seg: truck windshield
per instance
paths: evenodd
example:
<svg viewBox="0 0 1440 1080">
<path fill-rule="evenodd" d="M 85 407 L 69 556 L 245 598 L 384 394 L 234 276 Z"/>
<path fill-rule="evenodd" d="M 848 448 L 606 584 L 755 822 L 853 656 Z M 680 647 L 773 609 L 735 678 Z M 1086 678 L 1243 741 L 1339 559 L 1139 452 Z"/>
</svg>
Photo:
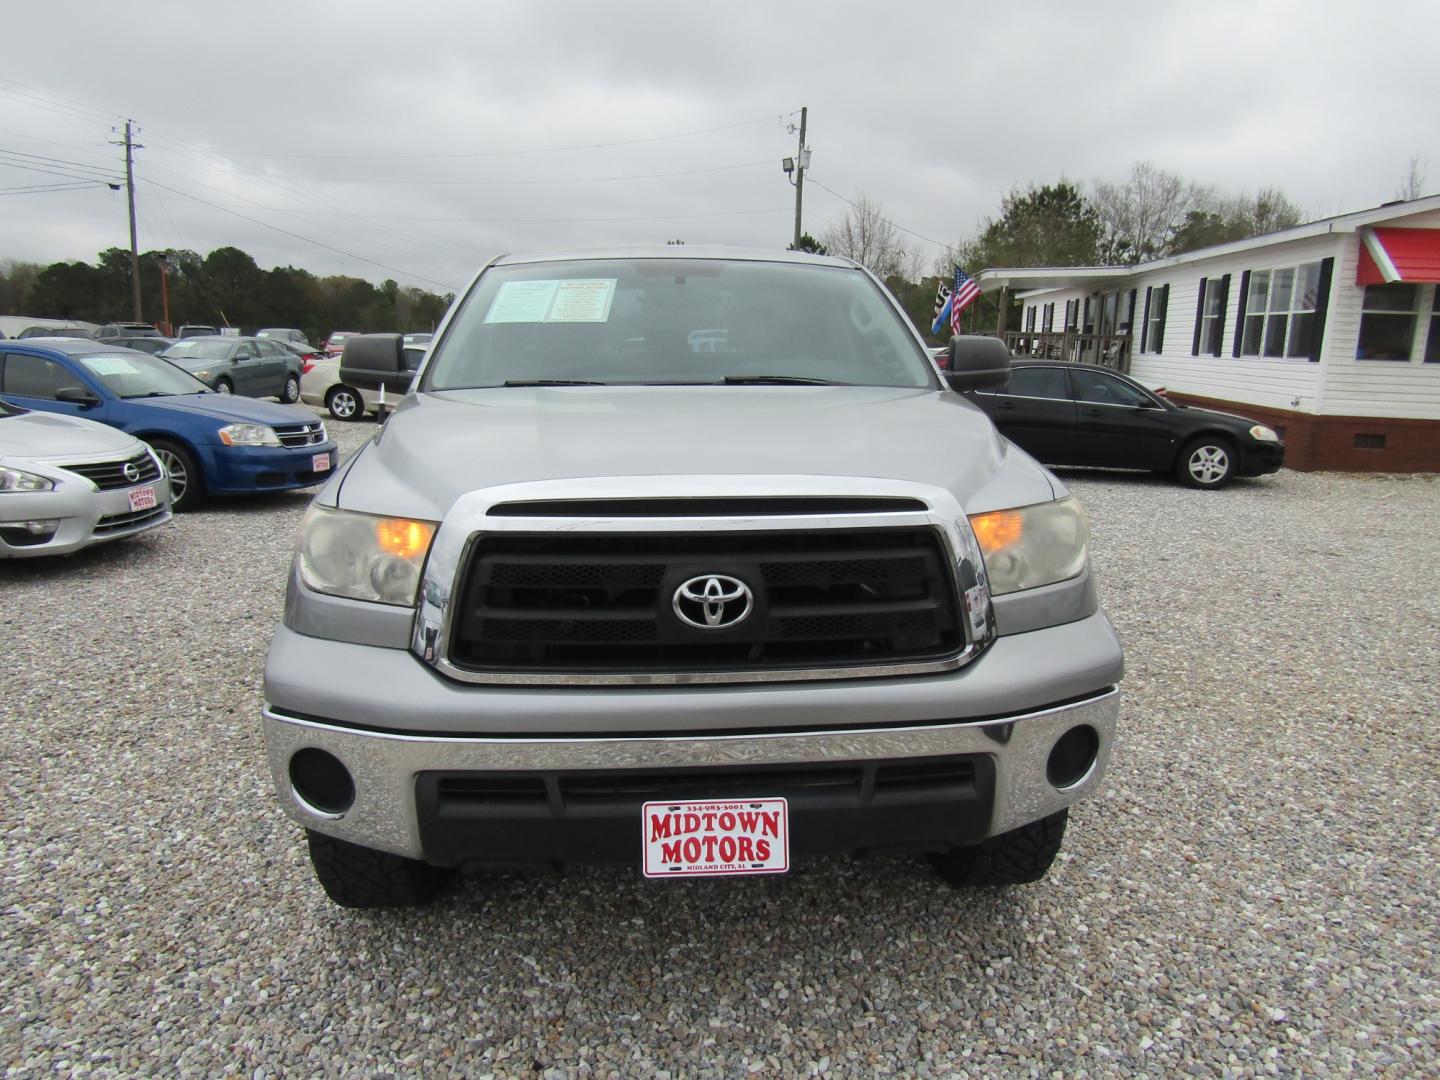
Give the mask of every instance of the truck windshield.
<svg viewBox="0 0 1440 1080">
<path fill-rule="evenodd" d="M 462 304 L 428 366 L 422 390 L 440 390 L 539 384 L 834 384 L 923 388 L 935 385 L 930 362 L 909 328 L 868 276 L 851 268 L 756 261 L 693 259 L 636 259 L 533 263 L 494 267 L 484 274 Z"/>
</svg>

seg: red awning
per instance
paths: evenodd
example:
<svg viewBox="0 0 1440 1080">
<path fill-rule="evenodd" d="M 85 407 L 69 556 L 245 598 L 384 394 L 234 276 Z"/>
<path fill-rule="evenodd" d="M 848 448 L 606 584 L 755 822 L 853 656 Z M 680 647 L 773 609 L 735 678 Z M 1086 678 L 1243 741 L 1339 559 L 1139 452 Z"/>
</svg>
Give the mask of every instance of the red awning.
<svg viewBox="0 0 1440 1080">
<path fill-rule="evenodd" d="M 1360 286 L 1395 282 L 1418 283 L 1440 283 L 1440 229 L 1394 228 L 1361 228 L 1361 249 L 1356 282 Z"/>
</svg>

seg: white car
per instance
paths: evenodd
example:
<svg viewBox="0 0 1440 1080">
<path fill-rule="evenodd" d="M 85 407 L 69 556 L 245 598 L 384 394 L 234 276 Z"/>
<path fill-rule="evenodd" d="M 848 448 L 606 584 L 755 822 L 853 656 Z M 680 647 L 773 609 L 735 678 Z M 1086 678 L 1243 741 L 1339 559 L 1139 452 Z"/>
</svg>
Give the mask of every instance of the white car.
<svg viewBox="0 0 1440 1080">
<path fill-rule="evenodd" d="M 122 431 L 92 421 L 50 413 L 28 411 L 0 400 L 0 559 L 70 553 L 94 544 L 137 535 L 167 523 L 172 518 L 169 482 L 160 463 L 148 446 Z"/>
<path fill-rule="evenodd" d="M 319 359 L 301 377 L 300 399 L 303 403 L 326 408 L 333 417 L 340 420 L 357 420 L 377 412 L 380 400 L 378 392 L 357 389 L 344 383 L 340 377 L 341 357 L 337 355 Z M 418 370 L 429 343 L 405 344 L 403 349 L 407 365 L 411 371 Z M 387 408 L 393 408 L 403 396 L 404 390 L 386 394 Z"/>
</svg>

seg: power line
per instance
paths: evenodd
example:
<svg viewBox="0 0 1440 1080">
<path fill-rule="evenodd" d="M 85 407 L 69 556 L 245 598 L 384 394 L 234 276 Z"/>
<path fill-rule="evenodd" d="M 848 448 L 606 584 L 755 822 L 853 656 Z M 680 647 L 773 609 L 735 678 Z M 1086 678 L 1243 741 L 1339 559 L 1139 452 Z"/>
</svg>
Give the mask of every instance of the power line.
<svg viewBox="0 0 1440 1080">
<path fill-rule="evenodd" d="M 87 190 L 99 186 L 94 182 L 87 181 L 58 184 L 38 185 L 4 188 L 0 188 L 0 195 L 15 195 Z"/>
<path fill-rule="evenodd" d="M 772 160 L 766 160 L 678 171 L 596 177 L 536 178 L 506 180 L 439 179 L 431 178 L 369 178 L 288 174 L 277 178 L 270 174 L 215 168 L 204 169 L 177 165 L 171 167 L 186 172 L 209 172 L 248 177 L 262 177 L 292 181 L 313 181 L 363 184 L 408 185 L 514 186 L 597 183 L 679 177 L 745 169 L 773 165 Z"/>
<path fill-rule="evenodd" d="M 948 245 L 907 228 L 876 213 L 878 219 L 901 231 L 945 250 Z M 823 184 L 811 176 L 810 182 L 855 209 L 864 212 L 873 212 L 873 208 L 867 211 L 850 199 Z"/>
<path fill-rule="evenodd" d="M 347 251 L 257 219 L 147 178 L 141 178 L 148 184 L 249 222 L 344 256 L 408 277 L 427 282 L 453 292 L 458 291 L 456 286 L 417 274 Z"/>
<path fill-rule="evenodd" d="M 500 217 L 496 218 L 408 216 L 348 213 L 291 209 L 275 207 L 260 207 L 271 212 L 320 216 L 379 218 L 386 220 L 432 223 L 521 224 L 594 223 L 606 223 L 640 221 L 683 220 L 714 217 L 756 215 L 791 212 L 792 208 L 788 207 L 675 214 L 602 217 L 536 218 Z"/>
<path fill-rule="evenodd" d="M 777 114 L 699 130 L 616 141 L 500 151 L 471 152 L 423 153 L 400 152 L 381 154 L 320 154 L 220 151 L 211 150 L 202 152 L 234 157 L 257 157 L 332 160 L 453 159 L 502 157 L 610 148 L 644 144 L 716 133 L 783 119 L 787 116 L 794 116 L 799 110 L 786 114 Z M 177 140 L 166 139 L 181 145 Z"/>
</svg>

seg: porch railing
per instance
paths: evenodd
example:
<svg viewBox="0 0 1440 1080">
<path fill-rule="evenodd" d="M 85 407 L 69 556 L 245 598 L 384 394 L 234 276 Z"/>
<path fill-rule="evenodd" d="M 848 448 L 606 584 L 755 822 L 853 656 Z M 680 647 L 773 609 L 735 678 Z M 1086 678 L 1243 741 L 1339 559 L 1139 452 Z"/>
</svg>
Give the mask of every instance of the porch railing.
<svg viewBox="0 0 1440 1080">
<path fill-rule="evenodd" d="M 1131 335 L 1127 334 L 1098 334 L 1077 332 L 1042 332 L 1010 331 L 1005 333 L 1005 341 L 1012 354 L 1018 358 L 1048 359 L 1095 364 L 1128 373 L 1130 369 Z"/>
</svg>

